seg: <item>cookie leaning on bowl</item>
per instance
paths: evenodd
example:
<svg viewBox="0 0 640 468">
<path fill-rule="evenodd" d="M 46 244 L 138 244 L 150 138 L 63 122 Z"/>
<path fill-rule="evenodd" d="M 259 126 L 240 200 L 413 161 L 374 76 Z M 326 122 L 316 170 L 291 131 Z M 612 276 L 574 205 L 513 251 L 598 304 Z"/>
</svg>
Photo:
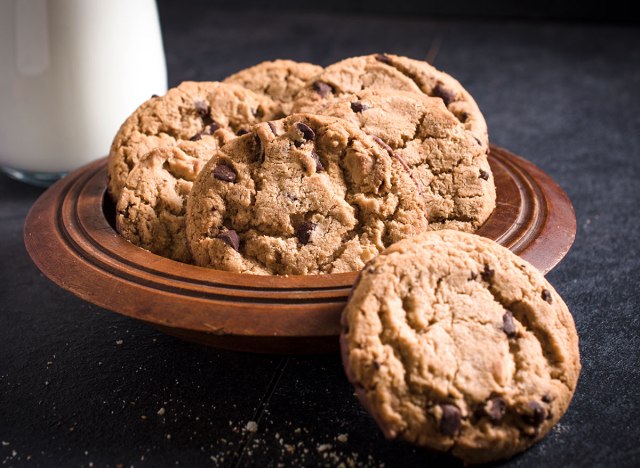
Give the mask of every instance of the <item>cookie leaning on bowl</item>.
<svg viewBox="0 0 640 468">
<path fill-rule="evenodd" d="M 259 124 L 250 133 L 228 143 L 209 161 L 196 180 L 187 203 L 187 233 L 195 264 L 234 272 L 264 274 L 306 274 L 357 271 L 369 260 L 393 242 L 416 235 L 427 228 L 426 215 L 417 184 L 398 159 L 393 157 L 374 139 L 346 121 L 335 118 L 303 114 L 297 114 L 278 121 Z"/>
<path fill-rule="evenodd" d="M 238 85 L 213 82 L 185 82 L 171 89 L 163 96 L 155 96 L 139 106 L 120 128 L 111 145 L 108 164 L 108 190 L 113 200 L 117 202 L 128 175 L 142 157 L 152 149 L 167 146 L 176 146 L 180 141 L 206 139 L 212 144 L 220 145 L 253 124 L 275 118 L 279 111 L 279 106 L 266 96 L 256 94 Z"/>
<path fill-rule="evenodd" d="M 361 401 L 374 417 L 387 437 L 398 437 L 420 446 L 451 453 L 468 463 L 480 463 L 510 457 L 541 439 L 565 413 L 575 390 L 580 370 L 578 339 L 573 319 L 561 297 L 535 268 L 497 243 L 473 234 L 443 230 L 429 232 L 415 238 L 396 243 L 367 265 L 360 274 L 342 318 L 341 346 L 345 370 Z"/>
<path fill-rule="evenodd" d="M 406 162 L 417 180 L 421 183 L 429 217 L 430 229 L 448 228 L 472 232 L 485 222 L 495 207 L 496 191 L 485 149 L 444 104 L 442 99 L 420 93 L 369 89 L 326 99 L 297 101 L 294 108 L 301 111 L 339 117 L 348 120 L 370 134 L 375 135 L 381 139 Z"/>
</svg>

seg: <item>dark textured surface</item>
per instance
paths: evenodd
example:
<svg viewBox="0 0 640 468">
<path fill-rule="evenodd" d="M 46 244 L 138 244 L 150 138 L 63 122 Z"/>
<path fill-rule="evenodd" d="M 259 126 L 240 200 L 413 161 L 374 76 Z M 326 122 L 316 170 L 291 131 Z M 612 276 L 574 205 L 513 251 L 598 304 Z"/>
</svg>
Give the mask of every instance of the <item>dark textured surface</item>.
<svg viewBox="0 0 640 468">
<path fill-rule="evenodd" d="M 568 256 L 548 277 L 573 311 L 581 339 L 583 370 L 576 396 L 568 413 L 543 442 L 506 464 L 513 466 L 638 466 L 640 462 L 640 319 L 638 314 L 640 205 L 640 34 L 637 29 L 593 26 L 441 21 L 286 13 L 220 13 L 182 10 L 168 5 L 161 8 L 171 85 L 186 79 L 216 79 L 264 59 L 284 57 L 326 64 L 346 56 L 377 51 L 395 52 L 418 58 L 435 57 L 435 64 L 457 76 L 476 97 L 489 122 L 491 140 L 532 160 L 555 178 L 573 199 L 578 221 L 577 241 Z M 0 461 L 7 466 L 140 466 L 193 466 L 337 465 L 340 461 L 402 467 L 457 463 L 385 439 L 353 397 L 337 355 L 308 358 L 259 356 L 206 349 L 164 336 L 148 327 L 85 303 L 46 280 L 29 260 L 21 240 L 25 214 L 41 192 L 0 175 Z M 243 430 L 248 421 L 258 421 L 256 434 Z M 346 442 L 337 441 L 338 434 L 349 434 Z"/>
<path fill-rule="evenodd" d="M 449 0 L 445 2 L 433 0 L 396 0 L 392 2 L 385 0 L 324 0 L 320 2 L 308 2 L 303 4 L 298 0 L 270 0 L 268 4 L 271 10 L 294 12 L 305 11 L 330 12 L 369 13 L 400 15 L 427 15 L 439 17 L 472 18 L 498 18 L 579 21 L 630 23 L 638 24 L 640 17 L 631 13 L 632 3 L 619 0 L 611 0 L 606 3 L 586 0 L 521 0 L 517 1 L 507 0 Z M 222 10 L 246 11 L 253 9 L 262 9 L 266 6 L 264 0 L 245 0 L 241 3 L 224 0 L 188 0 L 194 9 L 216 8 Z M 162 4 L 175 0 L 161 0 Z"/>
</svg>

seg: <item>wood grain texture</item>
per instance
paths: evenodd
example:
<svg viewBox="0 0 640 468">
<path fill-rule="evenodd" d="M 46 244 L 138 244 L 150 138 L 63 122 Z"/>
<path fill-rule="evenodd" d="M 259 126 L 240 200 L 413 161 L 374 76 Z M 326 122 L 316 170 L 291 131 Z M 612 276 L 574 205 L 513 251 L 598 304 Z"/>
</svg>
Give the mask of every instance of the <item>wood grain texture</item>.
<svg viewBox="0 0 640 468">
<path fill-rule="evenodd" d="M 26 220 L 24 235 L 26 247 L 33 260 L 46 276 L 63 288 L 91 303 L 148 323 L 171 335 L 210 346 L 253 352 L 314 353 L 334 351 L 338 349 L 339 317 L 357 273 L 284 277 L 236 274 L 188 265 L 160 257 L 130 244 L 113 230 L 114 208 L 106 195 L 106 157 L 77 170 L 48 189 L 33 206 Z M 489 158 L 497 186 L 497 208 L 478 233 L 507 247 L 546 273 L 565 256 L 575 237 L 576 223 L 572 205 L 566 194 L 552 179 L 533 164 L 503 149 L 493 146 Z"/>
</svg>

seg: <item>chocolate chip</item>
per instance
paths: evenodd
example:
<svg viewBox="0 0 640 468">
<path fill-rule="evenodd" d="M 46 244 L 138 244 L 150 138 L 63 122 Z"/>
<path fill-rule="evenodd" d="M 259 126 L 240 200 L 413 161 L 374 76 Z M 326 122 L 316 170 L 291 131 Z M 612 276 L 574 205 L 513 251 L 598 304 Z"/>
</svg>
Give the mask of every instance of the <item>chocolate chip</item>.
<svg viewBox="0 0 640 468">
<path fill-rule="evenodd" d="M 205 135 L 211 135 L 217 130 L 220 128 L 220 125 L 212 119 L 208 119 L 209 124 L 205 126 L 205 127 L 202 132 L 199 133 L 195 135 L 190 138 L 190 141 L 196 141 L 201 140 L 202 136 Z"/>
<path fill-rule="evenodd" d="M 389 57 L 385 54 L 377 54 L 374 56 L 377 61 L 387 64 L 391 64 L 391 58 Z"/>
<path fill-rule="evenodd" d="M 152 93 L 151 98 L 157 98 L 160 97 L 156 94 L 153 94 Z"/>
<path fill-rule="evenodd" d="M 470 274 L 469 280 L 471 281 L 476 280 L 478 275 L 476 274 L 478 273 L 472 272 Z"/>
<path fill-rule="evenodd" d="M 253 114 L 256 118 L 261 119 L 265 114 L 264 109 L 261 107 L 256 108 L 258 109 L 253 110 Z"/>
<path fill-rule="evenodd" d="M 359 102 L 351 102 L 350 106 L 353 112 L 358 113 L 360 113 L 364 111 L 369 109 L 370 107 L 366 104 Z"/>
<path fill-rule="evenodd" d="M 489 173 L 487 172 L 482 169 L 480 169 L 480 173 L 479 177 L 484 180 L 488 180 L 489 178 Z"/>
<path fill-rule="evenodd" d="M 324 82 L 320 81 L 316 81 L 312 83 L 312 89 L 316 92 L 322 97 L 326 97 L 327 95 L 332 94 L 334 90 L 332 86 Z"/>
<path fill-rule="evenodd" d="M 193 103 L 197 113 L 202 117 L 208 116 L 210 112 L 210 108 L 208 104 L 203 101 L 198 100 Z"/>
<path fill-rule="evenodd" d="M 312 159 L 315 161 L 316 168 L 316 172 L 320 172 L 324 171 L 324 167 L 321 161 L 319 156 L 316 152 L 312 151 L 311 154 Z"/>
<path fill-rule="evenodd" d="M 315 132 L 306 124 L 302 122 L 297 122 L 296 121 L 295 126 L 302 134 L 304 139 L 307 140 L 313 140 L 315 137 Z"/>
<path fill-rule="evenodd" d="M 217 179 L 226 182 L 230 182 L 234 183 L 236 181 L 237 175 L 235 171 L 231 167 L 222 164 L 218 164 L 213 171 L 213 176 Z"/>
<path fill-rule="evenodd" d="M 205 127 L 215 122 L 210 115 L 210 106 L 202 101 L 194 101 L 194 106 L 198 114 L 201 118 Z"/>
<path fill-rule="evenodd" d="M 264 160 L 264 149 L 260 138 L 257 133 L 256 135 L 255 133 L 254 140 L 254 153 L 255 157 L 254 161 L 259 162 L 263 162 Z"/>
<path fill-rule="evenodd" d="M 301 224 L 296 230 L 296 236 L 302 245 L 306 245 L 310 240 L 311 234 L 314 230 L 316 226 L 316 224 L 312 222 L 306 221 Z"/>
<path fill-rule="evenodd" d="M 240 242 L 239 236 L 235 230 L 227 230 L 220 232 L 217 237 L 233 248 L 234 250 L 238 251 Z"/>
<path fill-rule="evenodd" d="M 472 410 L 471 417 L 471 421 L 474 425 L 476 423 L 483 418 L 487 416 L 487 412 L 485 408 L 486 404 L 480 403 L 475 405 L 474 405 Z"/>
<path fill-rule="evenodd" d="M 277 129 L 274 123 L 272 122 L 268 122 L 268 125 L 270 129 L 274 135 L 278 136 Z"/>
<path fill-rule="evenodd" d="M 492 422 L 497 424 L 501 421 L 504 416 L 506 412 L 506 402 L 503 397 L 495 396 L 488 399 L 485 408 L 486 413 L 489 418 Z"/>
<path fill-rule="evenodd" d="M 546 289 L 543 289 L 541 293 L 541 298 L 545 301 L 550 304 L 552 303 L 552 297 L 550 291 Z"/>
<path fill-rule="evenodd" d="M 542 401 L 545 403 L 550 403 L 552 401 L 552 397 L 548 394 L 546 394 L 542 396 Z"/>
<path fill-rule="evenodd" d="M 440 404 L 442 412 L 442 416 L 439 425 L 439 431 L 443 434 L 447 436 L 452 436 L 456 434 L 459 430 L 461 426 L 461 413 L 458 407 L 452 404 Z"/>
<path fill-rule="evenodd" d="M 503 330 L 507 337 L 512 338 L 516 335 L 517 332 L 516 325 L 513 318 L 513 314 L 508 310 L 503 316 Z"/>
<path fill-rule="evenodd" d="M 484 281 L 488 282 L 494 278 L 495 274 L 495 270 L 491 269 L 488 265 L 485 264 L 484 270 L 481 272 L 481 276 Z"/>
<path fill-rule="evenodd" d="M 211 123 L 206 127 L 205 128 L 202 133 L 206 135 L 211 135 L 217 130 L 222 127 L 218 124 L 218 123 L 211 119 Z"/>
<path fill-rule="evenodd" d="M 546 417 L 546 412 L 544 408 L 541 404 L 536 401 L 532 400 L 527 405 L 526 409 L 527 413 L 523 416 L 523 420 L 528 424 L 537 427 L 541 425 L 544 421 Z"/>
<path fill-rule="evenodd" d="M 236 133 L 237 136 L 241 136 L 249 133 L 248 130 L 244 129 L 245 128 L 240 128 Z"/>
<path fill-rule="evenodd" d="M 456 100 L 456 96 L 454 92 L 445 87 L 442 83 L 438 83 L 432 92 L 432 95 L 441 98 L 446 106 L 455 101 Z"/>
</svg>

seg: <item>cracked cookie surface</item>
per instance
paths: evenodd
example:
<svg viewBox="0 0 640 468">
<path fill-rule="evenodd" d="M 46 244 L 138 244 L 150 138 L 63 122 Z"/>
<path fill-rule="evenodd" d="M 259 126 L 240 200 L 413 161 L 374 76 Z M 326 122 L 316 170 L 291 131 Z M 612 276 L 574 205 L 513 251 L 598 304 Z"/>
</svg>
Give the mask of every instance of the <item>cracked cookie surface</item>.
<svg viewBox="0 0 640 468">
<path fill-rule="evenodd" d="M 196 142 L 182 141 L 176 146 L 153 149 L 143 157 L 129 174 L 116 207 L 116 229 L 125 238 L 132 243 L 156 254 L 189 264 L 192 258 L 187 245 L 185 218 L 187 197 L 198 174 L 217 149 L 217 145 L 204 139 Z"/>
<path fill-rule="evenodd" d="M 345 369 L 361 401 L 374 417 L 387 437 L 398 437 L 418 445 L 441 451 L 448 451 L 468 463 L 480 463 L 512 456 L 542 438 L 566 411 L 576 386 L 580 370 L 578 339 L 573 319 L 561 297 L 534 267 L 494 242 L 476 235 L 447 230 L 429 232 L 412 239 L 399 242 L 382 253 L 362 270 L 342 317 L 341 347 Z"/>
<path fill-rule="evenodd" d="M 210 140 L 210 143 L 220 145 L 232 138 L 239 132 L 258 122 L 275 118 L 280 108 L 270 98 L 257 94 L 238 85 L 213 82 L 184 82 L 177 87 L 171 89 L 163 96 L 155 96 L 143 103 L 121 126 L 111 145 L 108 164 L 108 190 L 113 200 L 117 202 L 127 177 L 140 158 L 154 148 L 175 145 L 184 140 Z"/>
<path fill-rule="evenodd" d="M 390 156 L 379 143 L 356 127 L 341 119 L 298 113 L 281 120 L 255 125 L 251 132 L 228 143 L 210 160 L 197 178 L 188 201 L 187 218 L 187 233 L 195 264 L 236 272 L 263 274 L 306 274 L 357 271 L 368 261 L 393 242 L 416 235 L 427 228 L 426 212 L 417 185 L 398 159 Z"/>
<path fill-rule="evenodd" d="M 494 180 L 488 162 L 485 148 L 445 106 L 442 99 L 413 92 L 392 92 L 367 89 L 331 99 L 301 100 L 296 103 L 295 110 L 338 117 L 348 120 L 370 134 L 377 136 L 405 161 L 421 185 L 429 216 L 430 229 L 448 228 L 470 232 L 475 230 L 484 223 L 494 209 L 496 196 Z"/>
<path fill-rule="evenodd" d="M 375 90 L 388 93 L 401 91 L 419 93 L 440 98 L 451 113 L 479 140 L 485 151 L 488 149 L 488 138 L 486 122 L 475 100 L 457 80 L 426 62 L 390 54 L 374 54 L 366 56 L 348 58 L 327 67 L 305 88 L 299 93 L 297 100 L 307 105 L 316 101 L 338 97 L 344 94 L 352 94 L 365 90 Z"/>
<path fill-rule="evenodd" d="M 242 70 L 226 78 L 224 82 L 240 85 L 259 94 L 266 95 L 281 105 L 283 114 L 287 115 L 291 113 L 291 107 L 296 94 L 314 77 L 322 71 L 322 67 L 310 63 L 287 60 L 276 60 L 272 61 L 266 61 L 251 67 Z"/>
</svg>

